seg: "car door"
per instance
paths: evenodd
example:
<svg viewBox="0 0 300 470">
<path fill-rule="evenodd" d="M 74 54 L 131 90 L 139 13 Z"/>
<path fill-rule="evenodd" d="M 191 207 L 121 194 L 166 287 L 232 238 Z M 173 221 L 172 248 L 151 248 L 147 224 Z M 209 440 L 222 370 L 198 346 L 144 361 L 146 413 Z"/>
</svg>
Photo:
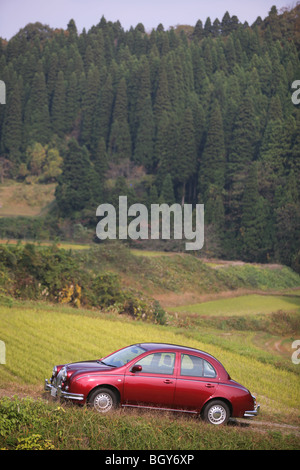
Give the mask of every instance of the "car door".
<svg viewBox="0 0 300 470">
<path fill-rule="evenodd" d="M 128 368 L 125 374 L 124 387 L 124 405 L 159 407 L 166 408 L 172 408 L 174 399 L 174 394 L 176 382 L 175 371 L 175 364 L 176 354 L 167 352 L 155 352 L 147 355 Z M 141 366 L 141 370 L 132 371 L 134 366 Z M 133 369 L 140 369 L 136 367 Z"/>
<path fill-rule="evenodd" d="M 216 371 L 210 363 L 201 357 L 191 354 L 181 354 L 180 368 L 178 374 L 174 399 L 174 406 L 176 409 L 180 409 L 188 411 L 199 411 L 207 400 L 209 398 L 214 395 L 218 386 L 218 380 Z"/>
</svg>

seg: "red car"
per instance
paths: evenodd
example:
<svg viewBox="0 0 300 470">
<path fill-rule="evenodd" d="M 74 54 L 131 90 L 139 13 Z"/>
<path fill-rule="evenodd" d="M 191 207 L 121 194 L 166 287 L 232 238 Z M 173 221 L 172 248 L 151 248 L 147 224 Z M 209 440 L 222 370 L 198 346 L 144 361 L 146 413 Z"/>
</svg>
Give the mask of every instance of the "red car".
<svg viewBox="0 0 300 470">
<path fill-rule="evenodd" d="M 243 386 L 231 379 L 222 364 L 215 358 L 209 354 L 199 350 L 170 344 L 143 343 L 129 346 L 119 350 L 99 360 L 73 363 L 54 367 L 51 379 L 45 381 L 45 390 L 50 391 L 51 395 L 60 397 L 92 405 L 98 412 L 105 413 L 118 406 L 143 407 L 200 414 L 208 423 L 218 425 L 227 423 L 230 417 L 253 417 L 257 415 L 259 408 L 253 395 Z"/>
</svg>

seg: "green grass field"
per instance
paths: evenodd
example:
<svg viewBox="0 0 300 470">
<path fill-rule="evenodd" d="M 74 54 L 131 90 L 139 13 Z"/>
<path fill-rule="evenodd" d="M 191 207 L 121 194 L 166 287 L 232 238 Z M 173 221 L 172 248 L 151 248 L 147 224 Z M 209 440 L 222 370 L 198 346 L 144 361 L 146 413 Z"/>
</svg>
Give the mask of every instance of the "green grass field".
<svg viewBox="0 0 300 470">
<path fill-rule="evenodd" d="M 54 194 L 56 185 L 55 183 L 47 184 L 29 184 L 19 183 L 12 180 L 7 180 L 2 184 L 0 186 L 0 217 L 19 216 L 37 216 L 47 209 L 48 206 L 53 202 L 55 198 Z"/>
<path fill-rule="evenodd" d="M 113 317 L 108 319 L 93 312 L 44 305 L 35 307 L 22 306 L 14 307 L 1 307 L 0 320 L 0 337 L 6 346 L 6 364 L 0 366 L 0 383 L 2 388 L 11 383 L 39 385 L 42 387 L 44 379 L 50 375 L 54 364 L 97 358 L 101 357 L 118 348 L 137 342 L 149 341 L 182 344 L 204 350 L 219 358 L 234 379 L 241 382 L 257 395 L 263 406 L 264 414 L 281 413 L 283 417 L 295 416 L 300 405 L 299 375 L 289 370 L 279 369 L 273 364 L 253 358 L 250 347 L 249 355 L 245 354 L 247 347 L 245 343 L 242 355 L 229 346 L 209 344 L 207 337 L 204 342 L 198 339 L 202 335 L 198 330 L 193 337 L 190 331 L 187 335 L 173 328 L 126 320 Z"/>
<path fill-rule="evenodd" d="M 300 310 L 300 300 L 299 296 L 261 295 L 255 294 L 251 295 L 246 295 L 194 304 L 175 307 L 168 309 L 171 311 L 196 313 L 203 316 L 225 316 L 242 315 L 267 314 L 281 310 L 290 311 Z"/>
<path fill-rule="evenodd" d="M 60 243 L 56 243 L 57 247 L 61 249 L 70 250 L 89 250 L 92 246 L 88 244 L 75 243 L 67 242 L 58 242 Z M 0 239 L 0 244 L 11 245 L 16 245 L 20 244 L 24 245 L 28 242 L 26 240 L 4 239 Z M 49 246 L 53 245 L 53 242 L 40 242 L 30 241 L 30 243 L 35 245 L 36 246 Z"/>
<path fill-rule="evenodd" d="M 288 367 L 274 363 L 273 355 L 254 348 L 251 333 L 247 332 L 228 335 L 213 329 L 178 328 L 135 321 L 127 318 L 94 311 L 34 302 L 16 302 L 11 306 L 0 306 L 0 339 L 6 343 L 6 364 L 0 365 L 0 395 L 34 395 L 35 401 L 16 399 L 15 401 L 0 399 L 0 447 L 10 449 L 35 448 L 74 449 L 151 449 L 299 449 L 299 420 L 300 394 L 298 366 Z M 262 408 L 256 423 L 269 422 L 261 431 L 261 426 L 240 427 L 232 426 L 216 430 L 194 418 L 166 413 L 140 413 L 134 410 L 121 410 L 109 416 L 101 416 L 85 408 L 63 407 L 57 403 L 47 402 L 42 398 L 44 379 L 49 377 L 54 364 L 99 358 L 120 347 L 142 341 L 166 342 L 194 347 L 207 351 L 220 359 L 232 377 L 246 386 L 255 394 Z M 273 428 L 270 422 L 279 423 L 279 428 Z"/>
<path fill-rule="evenodd" d="M 2 423 L 0 438 L 0 449 L 35 450 L 98 450 L 97 459 L 98 464 L 105 464 L 105 455 L 100 450 L 112 450 L 118 457 L 118 450 L 132 451 L 129 455 L 135 455 L 134 450 L 154 451 L 159 450 L 163 455 L 170 450 L 176 451 L 178 463 L 181 455 L 192 454 L 194 450 L 299 450 L 299 437 L 292 427 L 276 429 L 261 427 L 257 429 L 249 426 L 234 424 L 218 428 L 207 425 L 194 416 L 183 416 L 178 414 L 129 410 L 119 410 L 107 416 L 100 415 L 90 410 L 86 407 L 80 408 L 73 406 L 62 406 L 54 402 L 47 402 L 43 400 L 17 399 L 13 401 L 4 398 L 0 403 L 0 427 Z"/>
</svg>

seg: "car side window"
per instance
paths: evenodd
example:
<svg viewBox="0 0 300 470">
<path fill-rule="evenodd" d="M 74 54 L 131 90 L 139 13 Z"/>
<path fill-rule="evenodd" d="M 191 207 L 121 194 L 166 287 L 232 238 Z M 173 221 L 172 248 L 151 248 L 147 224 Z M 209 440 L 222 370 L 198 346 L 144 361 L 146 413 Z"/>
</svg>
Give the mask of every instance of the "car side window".
<svg viewBox="0 0 300 470">
<path fill-rule="evenodd" d="M 175 353 L 152 353 L 139 360 L 135 365 L 142 365 L 142 372 L 146 373 L 163 374 L 173 374 L 174 370 L 175 360 Z"/>
<path fill-rule="evenodd" d="M 212 378 L 216 377 L 216 372 L 212 365 L 207 361 L 197 356 L 186 354 L 182 354 L 181 359 L 181 375 L 187 376 L 200 377 L 205 377 Z"/>
</svg>

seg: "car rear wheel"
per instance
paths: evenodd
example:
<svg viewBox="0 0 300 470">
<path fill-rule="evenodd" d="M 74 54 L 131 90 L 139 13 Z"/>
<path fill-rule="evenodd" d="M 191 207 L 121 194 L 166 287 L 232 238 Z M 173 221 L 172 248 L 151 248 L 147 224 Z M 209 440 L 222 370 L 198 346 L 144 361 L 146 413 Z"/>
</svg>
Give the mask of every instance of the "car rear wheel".
<svg viewBox="0 0 300 470">
<path fill-rule="evenodd" d="M 89 399 L 89 404 L 94 407 L 94 409 L 100 413 L 106 413 L 112 410 L 117 407 L 118 403 L 117 397 L 115 393 L 111 390 L 107 388 L 102 388 L 94 391 L 91 395 Z"/>
<path fill-rule="evenodd" d="M 211 424 L 216 425 L 226 425 L 230 417 L 230 411 L 228 406 L 225 402 L 221 401 L 214 400 L 214 401 L 209 402 L 204 409 L 203 413 L 203 417 L 205 421 Z"/>
</svg>

